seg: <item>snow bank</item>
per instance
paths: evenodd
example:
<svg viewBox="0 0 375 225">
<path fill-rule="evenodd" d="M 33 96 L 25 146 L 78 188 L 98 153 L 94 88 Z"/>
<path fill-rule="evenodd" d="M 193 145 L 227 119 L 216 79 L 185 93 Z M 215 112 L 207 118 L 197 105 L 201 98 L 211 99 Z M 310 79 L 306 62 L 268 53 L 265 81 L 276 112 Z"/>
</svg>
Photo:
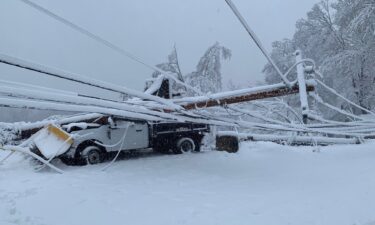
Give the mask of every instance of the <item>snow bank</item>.
<svg viewBox="0 0 375 225">
<path fill-rule="evenodd" d="M 150 154 L 116 163 L 106 172 L 100 171 L 104 165 L 81 167 L 64 167 L 66 174 L 60 175 L 47 171 L 36 173 L 32 171 L 28 163 L 20 159 L 0 167 L 0 225 L 17 224 L 29 225 L 33 224 L 76 225 L 88 224 L 93 225 L 109 224 L 114 225 L 130 224 L 177 225 L 181 224 L 202 225 L 212 224 L 219 225 L 235 224 L 240 225 L 255 224 L 259 225 L 286 224 L 295 225 L 308 224 L 331 225 L 372 225 L 375 221 L 373 210 L 375 206 L 374 148 L 375 142 L 362 145 L 332 146 L 323 148 L 282 146 L 270 143 L 244 143 L 239 154 L 230 154 L 211 151 L 196 154 L 176 155 L 160 155 Z"/>
<path fill-rule="evenodd" d="M 0 145 L 3 145 L 13 143 L 17 138 L 17 133 L 18 133 L 16 129 L 11 124 L 1 123 L 0 124 Z"/>
</svg>

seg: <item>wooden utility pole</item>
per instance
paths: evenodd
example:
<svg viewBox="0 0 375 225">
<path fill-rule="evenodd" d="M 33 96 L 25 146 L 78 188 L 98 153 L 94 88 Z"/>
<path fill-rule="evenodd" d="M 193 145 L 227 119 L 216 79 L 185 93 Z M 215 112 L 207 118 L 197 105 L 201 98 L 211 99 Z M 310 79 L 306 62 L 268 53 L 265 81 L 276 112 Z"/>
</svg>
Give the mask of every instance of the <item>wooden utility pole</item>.
<svg viewBox="0 0 375 225">
<path fill-rule="evenodd" d="M 302 54 L 300 50 L 299 50 L 294 54 L 296 55 L 297 71 L 297 75 L 298 81 L 299 91 L 301 106 L 302 113 L 303 119 L 303 121 L 306 125 L 308 122 L 308 110 L 309 112 L 308 98 L 306 86 L 305 74 L 302 57 Z"/>
<path fill-rule="evenodd" d="M 236 96 L 230 97 L 226 97 L 204 101 L 200 101 L 184 104 L 181 106 L 187 110 L 190 110 L 206 108 L 218 106 L 223 106 L 240 103 L 269 98 L 280 97 L 294 94 L 298 94 L 300 91 L 300 86 L 295 85 L 291 88 L 286 87 L 282 87 L 271 90 L 264 91 L 260 91 L 256 93 L 244 94 Z M 310 85 L 308 86 L 305 85 L 303 89 L 306 93 L 309 92 L 315 91 L 315 87 Z"/>
</svg>

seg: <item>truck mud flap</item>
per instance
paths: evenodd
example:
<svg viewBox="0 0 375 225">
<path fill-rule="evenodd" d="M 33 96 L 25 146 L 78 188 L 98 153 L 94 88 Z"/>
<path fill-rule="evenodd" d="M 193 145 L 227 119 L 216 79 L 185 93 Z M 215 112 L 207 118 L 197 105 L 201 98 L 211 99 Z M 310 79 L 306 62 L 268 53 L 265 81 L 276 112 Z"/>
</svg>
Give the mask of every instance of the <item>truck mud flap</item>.
<svg viewBox="0 0 375 225">
<path fill-rule="evenodd" d="M 236 136 L 226 135 L 224 136 L 217 136 L 216 139 L 216 149 L 219 151 L 225 151 L 229 153 L 237 153 L 239 150 L 239 138 Z"/>
</svg>

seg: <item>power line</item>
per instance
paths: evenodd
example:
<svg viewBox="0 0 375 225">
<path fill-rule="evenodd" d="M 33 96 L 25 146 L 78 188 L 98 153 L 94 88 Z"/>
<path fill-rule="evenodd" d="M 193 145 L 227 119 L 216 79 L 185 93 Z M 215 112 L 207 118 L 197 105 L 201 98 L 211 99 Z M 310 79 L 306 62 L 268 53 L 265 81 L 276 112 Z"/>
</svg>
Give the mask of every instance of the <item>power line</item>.
<svg viewBox="0 0 375 225">
<path fill-rule="evenodd" d="M 280 69 L 273 60 L 263 45 L 260 40 L 255 33 L 250 27 L 235 5 L 231 0 L 225 0 L 228 5 L 244 27 L 255 43 L 264 55 L 280 76 L 284 83 L 290 88 L 292 87 L 292 86 L 291 82 L 287 79 L 286 75 L 282 73 Z"/>
<path fill-rule="evenodd" d="M 100 43 L 121 54 L 122 55 L 127 57 L 137 62 L 154 71 L 160 72 L 160 73 L 164 74 L 165 72 L 156 67 L 149 64 L 145 62 L 140 58 L 127 51 L 120 47 L 103 38 L 72 22 L 60 16 L 41 6 L 31 1 L 27 0 L 19 0 L 22 2 L 37 10 L 62 23 L 66 25 L 80 33 L 87 36 L 92 39 Z"/>
</svg>

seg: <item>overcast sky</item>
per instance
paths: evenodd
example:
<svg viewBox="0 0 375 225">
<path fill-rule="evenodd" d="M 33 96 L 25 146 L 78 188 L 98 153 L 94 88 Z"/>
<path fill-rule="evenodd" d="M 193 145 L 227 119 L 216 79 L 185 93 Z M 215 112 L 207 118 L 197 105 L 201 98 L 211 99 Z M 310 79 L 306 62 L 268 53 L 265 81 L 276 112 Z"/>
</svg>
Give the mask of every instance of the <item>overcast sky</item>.
<svg viewBox="0 0 375 225">
<path fill-rule="evenodd" d="M 225 82 L 231 79 L 238 84 L 244 85 L 263 80 L 262 70 L 265 60 L 227 6 L 224 0 L 119 0 L 66 0 L 62 1 L 42 0 L 32 0 L 35 2 L 97 34 L 142 58 L 148 63 L 154 65 L 164 61 L 176 43 L 183 73 L 187 74 L 193 71 L 200 58 L 208 47 L 217 41 L 234 51 L 232 59 L 224 64 L 223 73 Z M 42 14 L 18 0 L 0 0 L 0 52 L 69 71 L 122 85 L 133 89 L 142 90 L 144 86 L 144 80 L 150 77 L 152 71 L 137 63 L 124 57 Z M 292 37 L 295 29 L 295 23 L 300 18 L 305 17 L 306 13 L 318 0 L 234 0 L 241 12 L 269 50 L 273 41 Z M 58 87 L 69 90 L 76 90 L 83 93 L 93 93 L 94 91 L 81 86 L 45 78 L 43 76 L 4 65 L 0 65 L 0 79 L 9 79 L 47 86 Z"/>
</svg>

